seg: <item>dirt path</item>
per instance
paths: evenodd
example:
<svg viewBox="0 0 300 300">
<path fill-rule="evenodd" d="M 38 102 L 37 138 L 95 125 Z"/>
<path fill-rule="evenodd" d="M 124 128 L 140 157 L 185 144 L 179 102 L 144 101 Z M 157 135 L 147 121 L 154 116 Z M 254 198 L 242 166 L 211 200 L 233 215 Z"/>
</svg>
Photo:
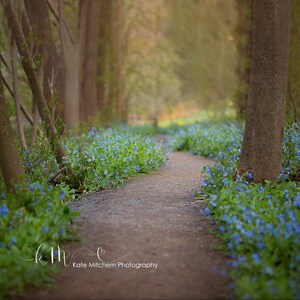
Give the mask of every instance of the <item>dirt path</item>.
<svg viewBox="0 0 300 300">
<path fill-rule="evenodd" d="M 70 264 L 56 279 L 56 287 L 53 291 L 43 290 L 31 292 L 28 298 L 33 299 L 212 299 L 225 297 L 227 281 L 212 271 L 213 267 L 222 268 L 226 266 L 226 259 L 212 248 L 217 241 L 207 232 L 212 223 L 199 215 L 199 204 L 193 202 L 194 190 L 199 187 L 201 180 L 200 170 L 202 166 L 212 164 L 210 160 L 193 156 L 186 153 L 177 152 L 172 154 L 169 162 L 164 166 L 151 174 L 139 176 L 131 179 L 123 187 L 116 190 L 106 190 L 86 196 L 83 200 L 75 204 L 76 208 L 82 212 L 81 217 L 77 219 L 81 224 L 80 235 L 85 237 L 84 246 L 79 243 L 73 244 L 69 247 L 71 251 L 85 247 L 95 252 L 99 246 L 106 252 L 100 259 L 107 262 L 113 261 L 138 263 L 142 262 L 158 264 L 158 268 L 140 269 L 112 268 L 101 268 L 95 267 L 77 268 Z M 94 254 L 86 250 L 82 249 L 74 254 L 73 262 L 99 262 Z"/>
</svg>

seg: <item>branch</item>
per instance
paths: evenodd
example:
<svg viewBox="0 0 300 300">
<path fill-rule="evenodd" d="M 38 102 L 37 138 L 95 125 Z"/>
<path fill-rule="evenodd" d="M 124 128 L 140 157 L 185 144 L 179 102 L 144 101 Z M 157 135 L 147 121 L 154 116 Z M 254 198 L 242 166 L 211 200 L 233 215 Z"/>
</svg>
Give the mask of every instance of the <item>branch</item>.
<svg viewBox="0 0 300 300">
<path fill-rule="evenodd" d="M 59 22 L 59 18 L 58 13 L 57 13 L 52 5 L 49 0 L 47 0 L 47 4 L 49 8 L 49 9 L 56 20 L 58 22 Z"/>
<path fill-rule="evenodd" d="M 21 110 L 29 123 L 32 125 L 33 123 L 33 119 L 32 117 L 28 112 L 25 107 L 22 103 L 23 102 L 20 102 Z M 11 96 L 14 97 L 14 94 L 11 87 L 10 87 L 8 83 L 2 74 L 1 72 L 1 76 L 4 84 Z"/>
<path fill-rule="evenodd" d="M 64 167 L 60 169 L 52 176 L 50 178 L 48 181 L 48 183 L 54 182 L 54 179 L 67 168 Z"/>
<path fill-rule="evenodd" d="M 0 53 L 0 59 L 6 68 L 9 72 L 10 74 L 11 72 L 11 71 L 8 64 L 5 59 L 3 55 Z"/>
</svg>

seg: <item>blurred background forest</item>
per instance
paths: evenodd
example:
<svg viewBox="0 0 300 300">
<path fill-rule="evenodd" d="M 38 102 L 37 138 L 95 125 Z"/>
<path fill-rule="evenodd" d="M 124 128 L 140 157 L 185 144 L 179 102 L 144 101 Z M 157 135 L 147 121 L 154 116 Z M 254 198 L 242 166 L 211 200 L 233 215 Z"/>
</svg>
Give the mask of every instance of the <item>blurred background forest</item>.
<svg viewBox="0 0 300 300">
<path fill-rule="evenodd" d="M 51 115 L 58 128 L 75 129 L 81 124 L 97 126 L 106 126 L 117 123 L 139 124 L 144 123 L 166 126 L 173 122 L 181 123 L 190 119 L 195 120 L 208 111 L 212 113 L 217 112 L 234 117 L 243 118 L 245 109 L 251 60 L 251 41 L 252 13 L 250 0 L 137 0 L 54 0 L 26 1 L 9 1 L 24 39 L 21 43 L 28 53 L 19 56 L 8 25 L 10 14 L 1 7 L 1 25 L 0 32 L 1 54 L 1 76 L 6 87 L 5 92 L 11 120 L 15 120 L 23 146 L 30 137 L 32 143 L 40 126 L 40 118 L 39 109 L 32 91 L 32 84 L 23 69 L 21 57 L 30 56 Z M 300 50 L 300 0 L 293 0 L 292 36 L 287 104 L 287 115 L 289 119 L 299 120 L 300 108 Z"/>
</svg>

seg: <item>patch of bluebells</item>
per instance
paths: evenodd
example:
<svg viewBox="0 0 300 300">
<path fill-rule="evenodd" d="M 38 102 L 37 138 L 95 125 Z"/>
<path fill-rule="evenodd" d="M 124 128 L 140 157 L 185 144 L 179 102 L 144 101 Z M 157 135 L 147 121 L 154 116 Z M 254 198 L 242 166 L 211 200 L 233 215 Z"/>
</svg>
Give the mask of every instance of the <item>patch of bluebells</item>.
<svg viewBox="0 0 300 300">
<path fill-rule="evenodd" d="M 210 126 L 207 133 L 203 132 L 208 127 L 194 124 L 191 129 L 179 134 L 175 137 L 176 145 L 195 153 L 215 158 L 217 162 L 213 167 L 205 168 L 206 178 L 202 185 L 201 192 L 207 195 L 207 208 L 201 211 L 202 215 L 212 217 L 218 224 L 221 237 L 224 241 L 231 258 L 229 262 L 235 284 L 234 290 L 237 298 L 262 299 L 296 299 L 300 298 L 300 198 L 300 184 L 287 179 L 291 178 L 299 169 L 300 161 L 300 128 L 298 124 L 290 124 L 285 131 L 283 151 L 283 171 L 277 182 L 266 182 L 265 185 L 249 183 L 254 175 L 249 173 L 235 179 L 234 176 L 241 148 L 241 138 L 242 132 L 238 126 L 234 125 L 230 126 L 220 124 Z M 234 127 L 227 138 L 218 134 Z M 237 140 L 232 142 L 232 132 L 235 132 Z M 201 137 L 201 143 L 196 143 L 196 139 Z"/>
<path fill-rule="evenodd" d="M 163 164 L 167 157 L 166 149 L 161 144 L 156 143 L 150 136 L 139 135 L 128 130 L 120 129 L 115 129 L 99 130 L 94 128 L 86 134 L 79 136 L 71 136 L 65 141 L 65 145 L 68 155 L 67 159 L 81 184 L 83 190 L 97 190 L 105 188 L 109 186 L 121 185 L 128 177 L 138 173 L 147 173 Z"/>
<path fill-rule="evenodd" d="M 68 229 L 72 219 L 77 214 L 72 212 L 68 204 L 75 196 L 75 191 L 69 188 L 73 182 L 61 172 L 57 178 L 59 183 L 50 186 L 48 182 L 50 177 L 57 173 L 59 169 L 50 147 L 43 137 L 39 137 L 34 147 L 29 150 L 22 150 L 21 154 L 28 181 L 28 187 L 16 186 L 16 193 L 6 193 L 3 181 L 0 177 L 0 298 L 7 298 L 11 292 L 17 293 L 22 292 L 25 284 L 30 282 L 41 283 L 49 281 L 50 271 L 50 266 L 46 268 L 27 260 L 23 260 L 19 257 L 34 258 L 35 251 L 42 242 L 49 247 L 54 246 L 63 240 L 73 238 Z M 149 172 L 163 163 L 167 157 L 167 153 L 164 147 L 156 142 L 150 137 L 145 135 L 146 130 L 142 130 L 144 134 L 138 134 L 130 129 L 121 127 L 116 129 L 100 130 L 94 128 L 87 133 L 80 136 L 69 136 L 62 141 L 66 150 L 67 156 L 63 159 L 70 164 L 82 190 L 96 190 L 110 186 L 119 185 L 130 176 L 142 172 Z M 23 206 L 15 205 L 22 200 Z"/>
<path fill-rule="evenodd" d="M 64 159 L 66 163 L 70 163 L 76 179 L 65 177 L 61 174 L 55 179 L 65 182 L 73 187 L 80 185 L 81 190 L 86 191 L 93 191 L 122 184 L 128 177 L 138 173 L 145 173 L 149 172 L 163 164 L 167 157 L 166 149 L 161 144 L 157 143 L 149 136 L 137 133 L 129 127 L 116 127 L 118 128 L 105 130 L 93 128 L 90 131 L 79 136 L 72 135 L 66 138 L 62 141 L 66 150 L 67 155 Z M 37 142 L 35 148 L 30 151 L 26 150 L 22 153 L 23 162 L 30 182 L 38 181 L 47 182 L 49 178 L 58 172 L 59 168 L 48 144 L 42 140 Z"/>
<path fill-rule="evenodd" d="M 73 196 L 73 191 L 69 190 L 66 186 L 49 186 L 38 183 L 29 184 L 29 188 L 18 186 L 14 193 L 10 193 L 1 191 L 0 212 L 0 287 L 0 299 L 6 299 L 13 293 L 21 293 L 26 283 L 45 283 L 49 282 L 51 271 L 51 267 L 44 268 L 41 264 L 36 264 L 31 260 L 25 260 L 34 258 L 36 249 L 42 243 L 48 246 L 46 247 L 54 246 L 63 240 L 70 240 L 72 237 L 71 231 L 64 229 L 69 227 L 72 219 L 76 214 L 72 212 L 67 203 Z M 64 191 L 64 200 L 61 199 L 61 192 Z M 22 199 L 23 206 L 16 205 Z"/>
</svg>

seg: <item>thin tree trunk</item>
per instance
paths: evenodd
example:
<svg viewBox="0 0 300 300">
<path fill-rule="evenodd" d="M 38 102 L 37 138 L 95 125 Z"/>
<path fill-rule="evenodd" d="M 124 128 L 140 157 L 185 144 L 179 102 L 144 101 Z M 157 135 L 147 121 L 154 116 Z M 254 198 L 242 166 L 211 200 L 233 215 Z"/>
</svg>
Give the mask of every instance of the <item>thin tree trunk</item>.
<svg viewBox="0 0 300 300">
<path fill-rule="evenodd" d="M 63 92 L 63 77 L 61 65 L 61 59 L 57 53 L 56 47 L 53 40 L 48 11 L 48 6 L 46 0 L 24 0 L 25 6 L 30 23 L 32 28 L 34 28 L 37 32 L 37 36 L 39 43 L 35 43 L 37 48 L 37 50 L 43 59 L 43 63 L 41 67 L 43 68 L 43 88 L 44 96 L 51 110 L 54 105 L 53 100 L 61 100 L 58 102 L 64 102 L 60 99 L 54 99 L 57 92 L 62 98 Z M 56 116 L 61 113 L 58 109 L 59 105 L 56 105 L 54 111 Z"/>
<path fill-rule="evenodd" d="M 63 17 L 63 0 L 58 0 L 59 19 L 59 23 L 60 37 L 62 52 L 64 67 L 65 80 L 64 93 L 64 120 L 67 128 L 72 129 L 78 126 L 80 118 L 80 30 L 81 26 L 80 25 L 77 33 L 75 38 L 71 33 Z M 80 23 L 80 12 L 78 22 Z"/>
<path fill-rule="evenodd" d="M 16 63 L 17 51 L 15 43 L 13 39 L 12 38 L 11 49 L 11 61 L 12 75 L 13 95 L 15 105 L 16 119 L 17 127 L 20 138 L 21 145 L 23 148 L 27 148 L 27 146 L 21 119 L 22 118 L 21 113 L 21 109 L 19 95 L 18 76 Z"/>
<path fill-rule="evenodd" d="M 238 78 L 238 86 L 235 93 L 235 97 L 236 105 L 238 116 L 244 118 L 246 113 L 246 107 L 248 91 L 248 87 L 250 75 L 251 51 L 252 18 L 252 4 L 253 0 L 236 0 L 236 7 L 238 15 L 238 19 L 237 26 L 235 30 L 238 60 L 239 63 L 237 64 L 236 71 Z"/>
<path fill-rule="evenodd" d="M 285 117 L 285 102 L 287 90 L 288 63 L 290 36 L 290 28 L 291 10 L 290 1 L 282 0 L 254 0 L 253 5 L 253 29 L 252 60 L 246 116 L 246 125 L 240 163 L 238 168 L 240 173 L 249 172 L 253 173 L 253 180 L 256 182 L 262 182 L 265 180 L 273 180 L 279 175 L 282 165 L 282 157 L 283 137 Z"/>
<path fill-rule="evenodd" d="M 101 112 L 103 124 L 107 125 L 107 124 L 113 117 L 113 108 L 112 101 L 110 97 L 112 89 L 112 55 L 110 50 L 112 29 L 111 23 L 112 15 L 112 0 L 100 0 L 100 23 L 99 34 L 98 43 L 99 41 L 98 49 L 98 53 L 97 86 L 98 108 Z"/>
<path fill-rule="evenodd" d="M 84 121 L 87 121 L 89 117 L 95 117 L 97 114 L 97 64 L 98 46 L 99 24 L 99 14 L 100 2 L 92 0 L 87 0 L 86 27 L 84 54 L 83 74 L 82 91 L 83 108 L 85 108 L 85 112 Z"/>
<path fill-rule="evenodd" d="M 110 52 L 109 56 L 110 66 L 109 101 L 112 108 L 112 114 L 114 119 L 119 122 L 126 122 L 125 111 L 123 79 L 123 38 L 124 34 L 123 30 L 124 22 L 124 11 L 123 2 L 116 0 L 112 0 L 111 22 L 110 31 Z"/>
<path fill-rule="evenodd" d="M 21 161 L 18 155 L 17 149 L 14 137 L 13 132 L 10 125 L 4 94 L 2 76 L 0 76 L 0 165 L 3 176 L 4 182 L 8 190 L 14 190 L 14 184 L 25 183 L 25 175 L 24 170 L 22 167 Z"/>
<path fill-rule="evenodd" d="M 28 80 L 34 99 L 35 103 L 37 104 L 40 116 L 44 124 L 48 138 L 54 152 L 56 159 L 59 164 L 63 164 L 63 157 L 66 156 L 61 144 L 58 144 L 57 133 L 53 119 L 50 114 L 41 86 L 38 80 L 37 75 L 35 71 L 34 64 L 30 55 L 27 43 L 21 29 L 13 4 L 10 0 L 3 0 L 5 10 L 5 14 L 7 18 L 9 26 L 10 27 L 21 57 L 22 64 Z"/>
</svg>

